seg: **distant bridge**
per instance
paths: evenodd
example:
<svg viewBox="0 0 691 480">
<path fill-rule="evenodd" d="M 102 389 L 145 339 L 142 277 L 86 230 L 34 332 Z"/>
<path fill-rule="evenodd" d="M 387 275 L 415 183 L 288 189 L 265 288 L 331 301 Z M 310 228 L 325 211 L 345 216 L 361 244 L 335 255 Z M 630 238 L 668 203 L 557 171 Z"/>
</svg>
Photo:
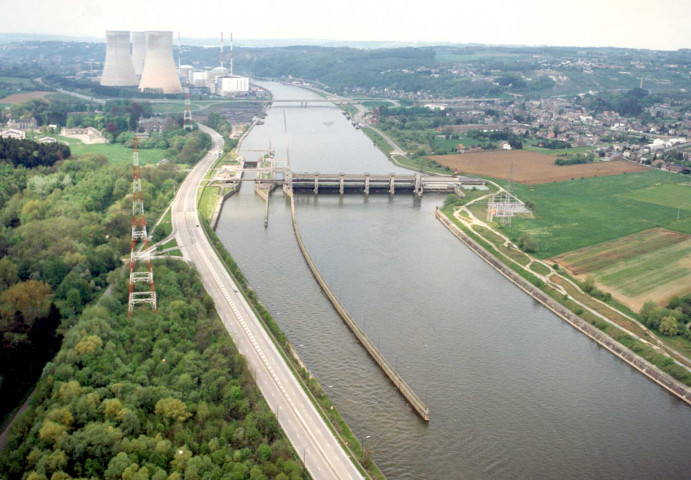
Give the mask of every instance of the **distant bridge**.
<svg viewBox="0 0 691 480">
<path fill-rule="evenodd" d="M 357 105 L 367 101 L 380 102 L 393 102 L 399 99 L 362 99 L 358 100 L 354 99 L 338 98 L 313 98 L 291 99 L 276 99 L 249 97 L 224 100 L 231 102 L 249 102 L 269 104 L 274 103 L 300 104 L 300 106 L 306 106 L 309 104 L 322 104 L 331 103 L 337 105 Z M 450 105 L 470 103 L 493 103 L 508 100 L 505 98 L 435 98 L 433 99 L 416 99 L 412 101 L 416 103 L 429 104 L 445 104 Z"/>
</svg>

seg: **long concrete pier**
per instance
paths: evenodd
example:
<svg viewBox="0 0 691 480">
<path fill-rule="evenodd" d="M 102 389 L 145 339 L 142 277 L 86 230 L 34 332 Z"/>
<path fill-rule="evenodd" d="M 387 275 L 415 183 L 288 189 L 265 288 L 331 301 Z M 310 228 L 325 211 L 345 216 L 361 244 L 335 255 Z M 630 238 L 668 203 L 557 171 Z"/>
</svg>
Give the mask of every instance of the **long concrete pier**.
<svg viewBox="0 0 691 480">
<path fill-rule="evenodd" d="M 424 421 L 429 421 L 430 417 L 428 408 L 412 389 L 393 368 L 352 318 L 328 285 L 312 260 L 302 240 L 296 218 L 293 193 L 289 189 L 283 188 L 290 199 L 292 219 L 293 226 L 298 245 L 313 275 L 332 304 L 347 325 L 372 358 L 376 362 L 402 395 L 411 405 Z"/>
<path fill-rule="evenodd" d="M 513 283 L 561 318 L 596 342 L 603 347 L 686 403 L 691 405 L 691 389 L 643 358 L 633 352 L 589 323 L 578 316 L 537 288 L 500 261 L 465 233 L 437 208 L 435 214 L 436 218 L 443 224 L 459 239 L 484 260 Z"/>
</svg>

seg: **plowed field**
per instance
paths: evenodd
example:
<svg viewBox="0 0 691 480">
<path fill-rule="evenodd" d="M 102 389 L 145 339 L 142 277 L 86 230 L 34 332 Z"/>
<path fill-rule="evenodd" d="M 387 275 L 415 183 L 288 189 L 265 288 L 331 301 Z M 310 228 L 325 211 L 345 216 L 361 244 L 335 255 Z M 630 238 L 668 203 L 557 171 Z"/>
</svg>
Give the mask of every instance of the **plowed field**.
<svg viewBox="0 0 691 480">
<path fill-rule="evenodd" d="M 635 234 L 626 236 L 611 242 L 602 243 L 554 257 L 552 260 L 568 270 L 573 275 L 582 279 L 588 275 L 592 275 L 598 287 L 611 293 L 636 311 L 648 300 L 664 303 L 673 295 L 682 295 L 691 292 L 691 235 L 659 228 L 654 228 Z"/>
<path fill-rule="evenodd" d="M 468 175 L 479 175 L 503 179 L 508 179 L 511 173 L 511 166 L 513 162 L 513 181 L 526 184 L 535 184 L 564 181 L 575 179 L 614 175 L 631 172 L 646 171 L 646 167 L 627 161 L 600 162 L 588 164 L 561 166 L 554 165 L 555 156 L 521 150 L 510 151 L 489 151 L 485 152 L 434 156 L 426 157 L 432 160 Z"/>
<path fill-rule="evenodd" d="M 0 99 L 0 103 L 5 104 L 17 104 L 22 103 L 29 100 L 39 98 L 43 98 L 47 95 L 55 92 L 37 91 L 14 94 L 8 96 L 4 98 Z"/>
</svg>

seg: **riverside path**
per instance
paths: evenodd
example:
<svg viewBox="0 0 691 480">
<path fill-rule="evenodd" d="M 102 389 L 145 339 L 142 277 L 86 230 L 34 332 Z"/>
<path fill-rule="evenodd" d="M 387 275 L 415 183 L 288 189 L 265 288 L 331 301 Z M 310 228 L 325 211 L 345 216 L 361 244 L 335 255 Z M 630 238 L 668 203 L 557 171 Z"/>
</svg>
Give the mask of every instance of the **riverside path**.
<svg viewBox="0 0 691 480">
<path fill-rule="evenodd" d="M 209 152 L 191 171 L 181 186 L 172 206 L 172 221 L 176 239 L 185 259 L 196 267 L 207 291 L 213 299 L 219 315 L 239 350 L 247 358 L 247 364 L 270 408 L 277 414 L 279 423 L 309 472 L 314 479 L 359 479 L 363 478 L 349 456 L 321 417 L 256 316 L 226 271 L 203 232 L 197 213 L 196 202 L 198 188 L 205 174 L 223 149 L 223 139 L 217 132 L 203 125 L 199 125 L 199 129 L 211 136 L 212 146 Z"/>
</svg>

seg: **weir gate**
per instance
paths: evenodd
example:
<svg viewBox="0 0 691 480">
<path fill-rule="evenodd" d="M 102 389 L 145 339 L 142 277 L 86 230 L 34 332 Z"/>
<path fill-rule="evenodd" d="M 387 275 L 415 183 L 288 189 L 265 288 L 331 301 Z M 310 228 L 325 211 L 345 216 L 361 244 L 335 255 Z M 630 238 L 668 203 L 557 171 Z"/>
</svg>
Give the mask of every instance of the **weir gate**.
<svg viewBox="0 0 691 480">
<path fill-rule="evenodd" d="M 339 173 L 335 174 L 313 173 L 293 173 L 286 169 L 281 176 L 274 170 L 268 175 L 263 175 L 261 169 L 256 169 L 257 175 L 254 179 L 242 179 L 242 181 L 253 181 L 257 190 L 271 190 L 277 186 L 282 185 L 284 190 L 297 191 L 311 191 L 315 194 L 324 193 L 352 193 L 359 192 L 367 194 L 372 193 L 386 193 L 391 194 L 412 192 L 420 197 L 424 191 L 441 193 L 457 191 L 463 185 L 485 185 L 485 180 L 466 177 L 437 176 L 414 174 L 353 174 Z"/>
</svg>

